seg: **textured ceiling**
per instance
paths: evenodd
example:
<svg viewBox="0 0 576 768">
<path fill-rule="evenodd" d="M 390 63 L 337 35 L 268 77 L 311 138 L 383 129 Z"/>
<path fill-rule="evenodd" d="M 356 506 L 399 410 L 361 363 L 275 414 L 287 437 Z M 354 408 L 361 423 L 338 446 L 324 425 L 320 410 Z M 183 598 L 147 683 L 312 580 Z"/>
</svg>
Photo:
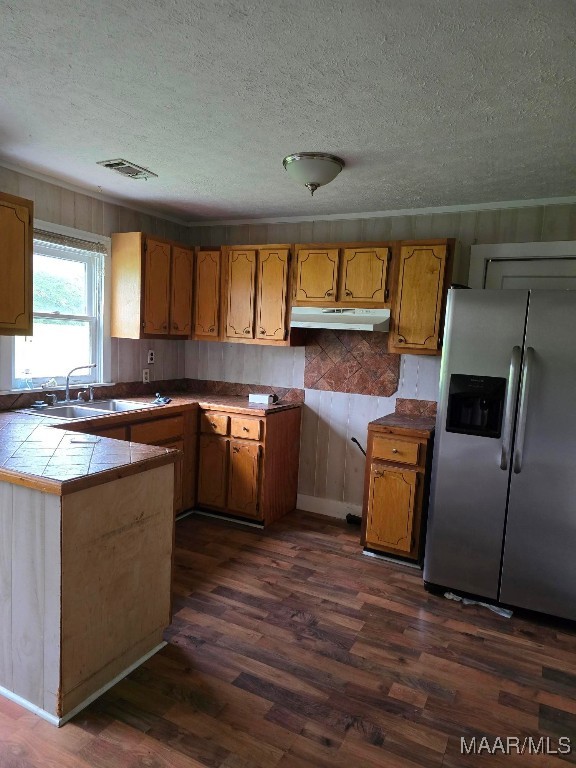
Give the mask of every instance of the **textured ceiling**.
<svg viewBox="0 0 576 768">
<path fill-rule="evenodd" d="M 563 196 L 575 194 L 576 142 L 574 138 L 576 4 L 570 0 L 347 0 L 107 0 L 0 0 L 0 159 L 185 220 L 349 213 Z M 313 197 L 289 179 L 280 164 L 284 155 L 297 151 L 325 151 L 345 158 L 346 170 Z M 118 156 L 151 168 L 160 178 L 143 181 L 127 180 L 95 164 Z"/>
</svg>

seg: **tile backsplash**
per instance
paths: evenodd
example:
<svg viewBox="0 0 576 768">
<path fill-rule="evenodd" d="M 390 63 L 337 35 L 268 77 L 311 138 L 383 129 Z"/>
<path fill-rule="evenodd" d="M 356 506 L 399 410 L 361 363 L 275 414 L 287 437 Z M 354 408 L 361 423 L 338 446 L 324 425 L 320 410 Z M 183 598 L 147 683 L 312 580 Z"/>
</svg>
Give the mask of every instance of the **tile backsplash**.
<svg viewBox="0 0 576 768">
<path fill-rule="evenodd" d="M 398 390 L 401 356 L 387 353 L 387 334 L 376 332 L 323 330 L 308 330 L 305 353 L 304 385 L 307 389 L 362 394 L 383 397 L 389 397 Z"/>
</svg>

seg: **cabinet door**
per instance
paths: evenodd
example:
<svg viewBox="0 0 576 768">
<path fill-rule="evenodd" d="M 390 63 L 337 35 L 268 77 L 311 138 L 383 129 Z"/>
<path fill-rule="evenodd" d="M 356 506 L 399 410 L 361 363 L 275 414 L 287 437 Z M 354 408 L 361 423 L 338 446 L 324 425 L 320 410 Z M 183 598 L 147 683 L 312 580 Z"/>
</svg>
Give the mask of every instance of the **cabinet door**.
<svg viewBox="0 0 576 768">
<path fill-rule="evenodd" d="M 206 435 L 201 435 L 200 440 L 199 466 L 198 473 L 198 504 L 222 509 L 226 508 L 226 498 L 228 470 L 228 439 Z"/>
<path fill-rule="evenodd" d="M 342 272 L 341 285 L 338 298 L 343 302 L 384 304 L 387 300 L 386 289 L 389 252 L 387 248 L 348 248 L 343 250 L 342 257 Z"/>
<path fill-rule="evenodd" d="M 21 335 L 32 334 L 32 202 L 0 193 L 0 334 Z"/>
<path fill-rule="evenodd" d="M 231 250 L 229 254 L 228 273 L 228 305 L 226 331 L 227 336 L 233 338 L 254 338 L 254 307 L 256 263 L 256 250 Z"/>
<path fill-rule="evenodd" d="M 174 512 L 176 513 L 182 510 L 183 504 L 183 456 L 180 456 L 174 464 Z M 165 443 L 162 447 L 177 449 L 183 452 L 184 448 L 184 444 L 183 441 L 176 441 L 169 443 Z"/>
<path fill-rule="evenodd" d="M 148 334 L 168 334 L 169 326 L 170 286 L 170 268 L 171 260 L 169 244 L 147 239 L 145 251 L 144 284 L 144 304 L 143 331 Z"/>
<path fill-rule="evenodd" d="M 186 336 L 191 335 L 192 311 L 193 256 L 192 249 L 172 246 L 172 255 L 171 295 L 170 312 L 170 334 Z"/>
<path fill-rule="evenodd" d="M 219 333 L 220 287 L 220 262 L 221 256 L 220 251 L 198 251 L 196 260 L 195 281 L 194 332 L 196 336 L 218 337 Z"/>
<path fill-rule="evenodd" d="M 400 351 L 404 349 L 430 351 L 438 351 L 441 328 L 447 250 L 445 245 L 425 245 L 421 246 L 402 246 L 399 267 L 398 290 L 395 304 L 393 328 L 390 339 L 391 345 Z"/>
<path fill-rule="evenodd" d="M 296 294 L 295 299 L 300 302 L 327 301 L 336 301 L 338 270 L 338 248 L 334 249 L 299 249 L 297 257 Z"/>
<path fill-rule="evenodd" d="M 236 513 L 245 517 L 259 518 L 258 503 L 260 464 L 260 457 L 261 445 L 246 443 L 241 441 L 231 440 L 230 445 L 230 466 L 228 486 L 228 511 Z"/>
<path fill-rule="evenodd" d="M 258 260 L 258 268 L 256 322 L 256 338 L 283 341 L 286 336 L 287 293 L 288 285 L 289 249 L 260 249 Z"/>
<path fill-rule="evenodd" d="M 413 529 L 417 480 L 418 475 L 414 470 L 404 469 L 377 463 L 372 463 L 370 473 L 366 534 L 366 545 L 373 548 L 409 554 L 412 549 Z"/>
</svg>

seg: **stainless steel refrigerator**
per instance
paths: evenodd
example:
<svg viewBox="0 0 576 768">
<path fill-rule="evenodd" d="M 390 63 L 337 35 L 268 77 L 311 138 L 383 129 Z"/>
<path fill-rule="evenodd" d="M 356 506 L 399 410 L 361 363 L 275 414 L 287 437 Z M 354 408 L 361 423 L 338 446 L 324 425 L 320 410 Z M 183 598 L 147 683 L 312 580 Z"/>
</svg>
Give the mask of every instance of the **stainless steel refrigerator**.
<svg viewBox="0 0 576 768">
<path fill-rule="evenodd" d="M 566 618 L 576 619 L 576 291 L 552 290 L 450 290 L 448 299 L 425 556 L 424 578 L 427 583 Z"/>
</svg>

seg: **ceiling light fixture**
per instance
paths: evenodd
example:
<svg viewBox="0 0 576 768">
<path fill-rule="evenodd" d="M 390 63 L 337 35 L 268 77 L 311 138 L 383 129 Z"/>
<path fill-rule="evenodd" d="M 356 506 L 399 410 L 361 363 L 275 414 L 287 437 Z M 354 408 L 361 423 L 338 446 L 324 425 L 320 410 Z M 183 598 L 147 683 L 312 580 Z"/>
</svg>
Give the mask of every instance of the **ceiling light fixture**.
<svg viewBox="0 0 576 768">
<path fill-rule="evenodd" d="M 340 158 L 326 153 L 315 153 L 301 152 L 286 156 L 283 160 L 283 165 L 289 176 L 295 181 L 307 187 L 313 195 L 317 188 L 327 184 L 336 178 L 346 163 Z"/>
</svg>

